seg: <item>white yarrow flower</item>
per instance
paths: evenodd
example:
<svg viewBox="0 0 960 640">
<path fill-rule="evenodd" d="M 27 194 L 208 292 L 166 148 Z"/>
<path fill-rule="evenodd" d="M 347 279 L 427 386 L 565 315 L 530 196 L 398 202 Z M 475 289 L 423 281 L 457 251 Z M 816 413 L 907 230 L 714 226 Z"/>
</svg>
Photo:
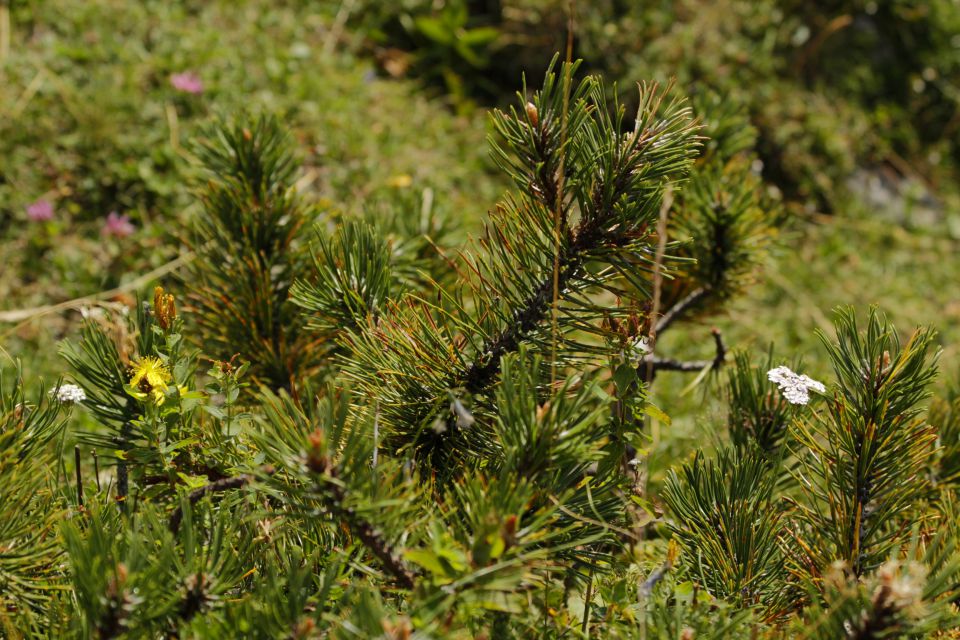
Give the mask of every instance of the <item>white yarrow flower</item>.
<svg viewBox="0 0 960 640">
<path fill-rule="evenodd" d="M 795 373 L 786 366 L 780 366 L 769 371 L 767 376 L 770 381 L 776 383 L 786 400 L 792 404 L 807 404 L 810 398 L 809 393 L 810 389 L 819 393 L 825 393 L 826 389 L 823 384 L 805 375 Z"/>
<path fill-rule="evenodd" d="M 66 383 L 55 389 L 51 390 L 50 394 L 56 398 L 60 402 L 66 404 L 76 404 L 86 400 L 86 396 L 82 388 L 74 384 Z"/>
</svg>

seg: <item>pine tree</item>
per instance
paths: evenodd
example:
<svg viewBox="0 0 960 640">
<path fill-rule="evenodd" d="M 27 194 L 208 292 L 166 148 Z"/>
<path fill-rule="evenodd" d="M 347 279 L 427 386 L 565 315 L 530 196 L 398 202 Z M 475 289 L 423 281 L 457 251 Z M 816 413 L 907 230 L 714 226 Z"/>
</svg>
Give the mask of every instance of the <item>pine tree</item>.
<svg viewBox="0 0 960 640">
<path fill-rule="evenodd" d="M 200 186 L 199 196 L 204 212 L 196 218 L 186 243 L 194 252 L 187 283 L 200 331 L 195 335 L 195 344 L 202 345 L 210 357 L 227 361 L 235 354 L 251 365 L 251 377 L 273 388 L 294 391 L 316 373 L 322 351 L 320 342 L 306 330 L 303 317 L 289 300 L 289 292 L 297 275 L 304 271 L 308 259 L 303 233 L 316 214 L 295 192 L 294 178 L 298 169 L 290 140 L 274 117 L 245 117 L 219 126 L 197 145 L 197 154 L 206 169 L 207 181 Z"/>
</svg>

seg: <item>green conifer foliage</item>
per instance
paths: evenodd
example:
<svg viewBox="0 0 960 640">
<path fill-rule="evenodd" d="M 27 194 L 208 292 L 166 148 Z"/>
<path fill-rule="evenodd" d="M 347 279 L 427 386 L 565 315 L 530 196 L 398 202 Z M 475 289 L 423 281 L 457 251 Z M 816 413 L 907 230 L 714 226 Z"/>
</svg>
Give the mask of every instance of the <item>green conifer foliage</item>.
<svg viewBox="0 0 960 640">
<path fill-rule="evenodd" d="M 781 224 L 779 208 L 762 195 L 761 179 L 751 167 L 757 158 L 753 150 L 757 134 L 746 115 L 714 94 L 699 95 L 694 102 L 695 114 L 703 120 L 703 134 L 707 138 L 689 182 L 676 195 L 670 219 L 670 239 L 680 245 L 672 252 L 676 260 L 673 277 L 666 283 L 663 301 L 669 310 L 664 317 L 671 319 L 660 328 L 667 329 L 670 323 L 687 315 L 698 317 L 720 309 L 723 302 L 740 293 L 756 279 L 759 265 L 775 237 L 776 228 Z"/>
<path fill-rule="evenodd" d="M 0 520 L 0 612 L 0 634 L 13 634 L 18 628 L 36 633 L 43 632 L 45 616 L 54 617 L 56 608 L 51 601 L 63 584 L 58 568 L 62 551 L 56 537 L 57 526 L 65 511 L 63 496 L 49 486 L 45 476 L 57 473 L 56 458 L 50 445 L 61 433 L 65 425 L 56 396 L 61 384 L 54 388 L 54 399 L 50 399 L 42 388 L 36 399 L 27 397 L 19 370 L 11 381 L 0 370 L 0 506 L 3 516 Z"/>
<path fill-rule="evenodd" d="M 699 451 L 660 480 L 647 478 L 645 415 L 669 427 L 669 418 L 648 399 L 656 370 L 710 371 L 725 364 L 725 345 L 715 332 L 716 356 L 705 361 L 676 362 L 657 353 L 656 335 L 678 321 L 703 317 L 749 286 L 778 223 L 757 194 L 737 113 L 705 102 L 708 143 L 688 106 L 655 87 L 641 85 L 637 118 L 609 103 L 599 78 L 576 78 L 571 64 L 548 74 L 542 88 L 495 118 L 494 156 L 514 182 L 479 239 L 455 256 L 436 249 L 431 204 L 405 209 L 412 219 L 332 218 L 315 227 L 312 256 L 299 236 L 314 215 L 294 191 L 294 157 L 279 125 L 268 118 L 219 127 L 199 152 L 210 173 L 191 245 L 195 253 L 184 312 L 163 288 L 131 314 L 88 319 L 78 338 L 61 346 L 73 379 L 34 400 L 0 380 L 0 635 L 18 637 L 135 638 L 786 638 L 920 637 L 957 627 L 960 565 L 955 522 L 956 432 L 952 399 L 923 421 L 921 405 L 935 371 L 931 332 L 923 329 L 906 341 L 875 311 L 861 332 L 852 310 L 838 313 L 836 340 L 823 339 L 836 376 L 828 386 L 776 363 L 770 350 L 759 368 L 739 353 L 723 388 L 729 438 L 715 453 Z M 75 442 L 100 452 L 91 465 L 78 447 L 71 465 L 63 450 Z M 64 429 L 69 403 L 86 412 L 78 428 Z"/>
<path fill-rule="evenodd" d="M 878 311 L 872 309 L 862 332 L 852 309 L 838 310 L 835 341 L 821 335 L 836 372 L 837 384 L 829 388 L 787 370 L 789 381 L 780 367 L 769 370 L 769 380 L 779 380 L 780 391 L 771 391 L 742 355 L 729 379 L 730 431 L 738 448 L 720 453 L 715 462 L 705 462 L 700 454 L 679 473 L 671 472 L 662 494 L 675 518 L 669 524 L 683 547 L 681 573 L 707 588 L 711 594 L 742 606 L 751 597 L 765 624 L 791 627 L 804 638 L 926 637 L 925 633 L 952 628 L 959 621 L 953 601 L 958 591 L 955 527 L 938 524 L 951 521 L 954 508 L 949 483 L 942 490 L 940 508 L 924 510 L 933 495 L 928 467 L 937 460 L 935 429 L 923 419 L 920 404 L 936 371 L 932 331 L 920 328 L 905 342 Z M 789 420 L 791 434 L 782 434 L 783 421 Z M 787 620 L 798 612 L 805 625 Z M 806 386 L 803 394 L 790 385 Z"/>
<path fill-rule="evenodd" d="M 503 141 L 494 144 L 495 157 L 518 187 L 495 210 L 477 251 L 465 256 L 460 269 L 467 278 L 452 290 L 439 290 L 434 297 L 406 296 L 378 321 L 349 334 L 347 371 L 361 393 L 378 400 L 386 441 L 393 451 L 410 449 L 416 457 L 446 475 L 464 461 L 488 459 L 495 447 L 486 424 L 463 428 L 455 410 L 473 396 L 483 399 L 499 378 L 502 358 L 527 345 L 539 352 L 552 354 L 562 366 L 604 353 L 590 337 L 604 335 L 603 320 L 609 309 L 596 303 L 600 295 L 646 298 L 654 259 L 655 231 L 664 191 L 670 181 L 685 176 L 700 141 L 689 108 L 676 101 L 668 101 L 653 87 L 641 87 L 641 107 L 631 128 L 621 107 L 608 111 L 600 80 L 589 76 L 565 91 L 564 82 L 576 67 L 563 67 L 559 74 L 549 73 L 542 90 L 509 112 L 495 112 L 494 123 Z M 614 313 L 626 318 L 626 308 Z"/>
<path fill-rule="evenodd" d="M 934 480 L 955 488 L 960 480 L 960 386 L 955 379 L 946 393 L 934 399 L 930 407 L 927 419 L 930 424 L 936 428 L 938 436 L 938 462 L 934 472 Z"/>
<path fill-rule="evenodd" d="M 844 561 L 857 577 L 880 566 L 904 541 L 918 505 L 926 490 L 926 467 L 930 464 L 936 433 L 922 418 L 919 402 L 928 395 L 927 387 L 936 372 L 929 353 L 934 335 L 929 329 L 918 330 L 902 345 L 893 327 L 875 311 L 870 312 L 864 333 L 859 331 L 854 313 L 849 309 L 838 312 L 836 344 L 823 337 L 837 376 L 838 388 L 821 413 L 795 422 L 797 443 L 807 451 L 801 453 L 800 484 L 807 498 L 797 515 L 808 525 L 808 543 L 803 547 L 818 570 L 825 570 L 833 561 Z"/>
<path fill-rule="evenodd" d="M 195 306 L 201 331 L 196 340 L 211 357 L 226 360 L 237 354 L 251 365 L 251 377 L 273 388 L 296 392 L 296 387 L 316 372 L 323 349 L 318 339 L 304 330 L 305 320 L 288 298 L 295 278 L 304 271 L 309 258 L 301 234 L 314 218 L 313 210 L 294 191 L 297 166 L 289 137 L 273 117 L 254 118 L 248 117 L 212 130 L 209 136 L 199 145 L 197 153 L 207 171 L 207 181 L 198 188 L 203 210 L 196 218 L 187 243 L 195 254 L 187 281 L 190 302 Z"/>
<path fill-rule="evenodd" d="M 348 220 L 336 230 L 328 242 L 325 229 L 318 226 L 316 230 L 316 240 L 313 251 L 314 282 L 297 280 L 291 290 L 292 301 L 312 313 L 310 330 L 332 333 L 344 329 L 357 328 L 365 324 L 368 318 L 375 320 L 383 311 L 390 298 L 392 279 L 390 250 L 375 228 L 360 221 Z"/>
<path fill-rule="evenodd" d="M 767 372 L 774 367 L 773 354 L 769 353 L 764 366 L 751 365 L 749 353 L 740 352 L 735 355 L 733 365 L 729 370 L 724 394 L 728 409 L 727 425 L 731 442 L 741 450 L 756 447 L 770 455 L 776 455 L 788 432 L 796 409 L 777 392 L 775 387 L 767 378 Z"/>
<path fill-rule="evenodd" d="M 676 517 L 675 533 L 684 548 L 686 559 L 698 581 L 713 594 L 740 605 L 760 604 L 773 609 L 784 606 L 781 601 L 786 575 L 785 561 L 778 539 L 783 514 L 773 495 L 775 477 L 765 456 L 755 451 L 726 450 L 719 453 L 716 460 L 708 461 L 699 455 L 678 474 L 671 471 L 661 495 Z"/>
</svg>

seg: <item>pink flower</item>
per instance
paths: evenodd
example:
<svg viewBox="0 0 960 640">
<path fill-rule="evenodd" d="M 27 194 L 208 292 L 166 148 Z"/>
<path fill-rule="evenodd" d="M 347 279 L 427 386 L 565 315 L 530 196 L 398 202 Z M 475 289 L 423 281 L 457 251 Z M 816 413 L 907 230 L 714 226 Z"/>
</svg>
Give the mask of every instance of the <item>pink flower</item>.
<svg viewBox="0 0 960 640">
<path fill-rule="evenodd" d="M 203 92 L 204 86 L 202 81 L 199 76 L 192 72 L 185 72 L 172 74 L 170 78 L 170 82 L 173 87 L 179 91 L 192 94 L 199 94 Z"/>
<path fill-rule="evenodd" d="M 41 199 L 27 206 L 26 211 L 27 215 L 30 220 L 35 222 L 48 221 L 52 219 L 54 215 L 54 209 L 53 205 L 49 200 Z"/>
<path fill-rule="evenodd" d="M 118 215 L 115 211 L 109 213 L 101 230 L 101 235 L 106 236 L 115 236 L 120 238 L 124 238 L 135 232 L 135 226 L 131 223 L 128 215 Z"/>
</svg>

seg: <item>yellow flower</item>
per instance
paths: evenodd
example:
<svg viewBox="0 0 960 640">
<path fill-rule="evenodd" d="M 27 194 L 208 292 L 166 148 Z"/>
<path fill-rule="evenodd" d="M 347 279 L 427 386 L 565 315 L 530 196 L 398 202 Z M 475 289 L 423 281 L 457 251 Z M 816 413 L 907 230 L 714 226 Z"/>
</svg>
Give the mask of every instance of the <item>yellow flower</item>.
<svg viewBox="0 0 960 640">
<path fill-rule="evenodd" d="M 400 174 L 392 176 L 387 180 L 387 184 L 392 187 L 399 188 L 405 188 L 409 187 L 413 184 L 413 180 L 411 176 L 407 174 Z"/>
<path fill-rule="evenodd" d="M 129 384 L 131 395 L 138 399 L 143 400 L 151 397 L 158 406 L 164 403 L 165 393 L 172 379 L 171 375 L 167 367 L 159 358 L 148 356 L 142 358 L 135 363 L 131 370 L 131 377 Z"/>
</svg>

